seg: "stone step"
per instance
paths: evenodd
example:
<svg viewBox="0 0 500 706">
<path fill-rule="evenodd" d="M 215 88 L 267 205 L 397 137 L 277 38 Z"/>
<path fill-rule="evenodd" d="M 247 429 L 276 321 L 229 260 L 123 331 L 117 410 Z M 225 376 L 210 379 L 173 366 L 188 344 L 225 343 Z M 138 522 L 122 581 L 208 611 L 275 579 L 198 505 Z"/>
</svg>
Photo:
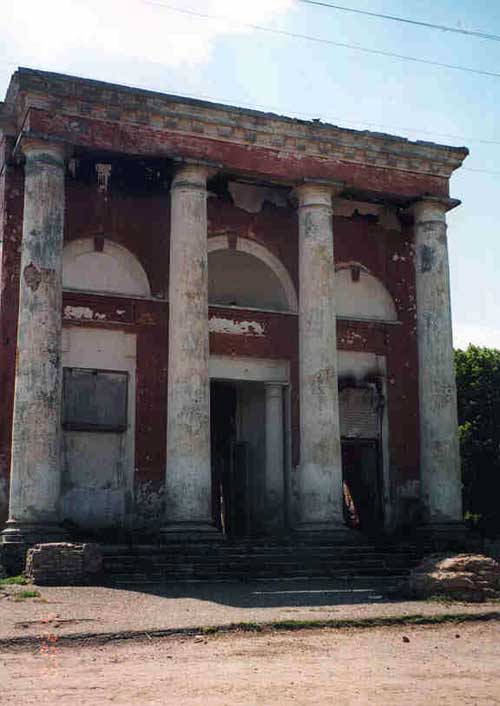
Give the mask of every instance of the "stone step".
<svg viewBox="0 0 500 706">
<path fill-rule="evenodd" d="M 324 565 L 333 567 L 380 566 L 390 567 L 413 566 L 418 562 L 418 558 L 402 557 L 371 557 L 360 560 L 352 558 L 344 560 L 334 556 L 321 558 L 309 557 L 295 557 L 287 559 L 281 558 L 228 557 L 216 558 L 201 558 L 185 557 L 179 560 L 168 557 L 154 558 L 142 557 L 132 560 L 125 558 L 105 558 L 104 563 L 110 570 L 120 566 L 132 568 L 156 567 L 160 568 L 188 565 L 198 565 L 218 567 L 223 566 L 262 566 L 267 565 L 279 567 L 284 566 L 320 566 Z"/>
<path fill-rule="evenodd" d="M 246 552 L 242 551 L 234 552 L 230 551 L 222 552 L 206 552 L 202 553 L 186 551 L 182 553 L 173 553 L 169 551 L 158 553 L 143 552 L 139 553 L 119 553 L 115 554 L 109 553 L 104 555 L 107 561 L 116 561 L 120 560 L 133 562 L 146 558 L 159 561 L 165 558 L 173 560 L 184 560 L 188 558 L 195 560 L 212 560 L 216 561 L 226 559 L 236 560 L 252 558 L 258 560 L 279 560 L 286 561 L 298 557 L 302 559 L 327 559 L 361 561 L 375 559 L 385 560 L 390 559 L 398 560 L 413 559 L 418 560 L 422 554 L 416 552 L 412 553 L 406 552 L 379 552 L 375 551 L 359 553 L 328 551 L 324 552 L 312 551 L 305 552 L 299 551 L 283 553 L 279 552 Z"/>
<path fill-rule="evenodd" d="M 373 575 L 388 576 L 398 574 L 408 574 L 411 567 L 399 567 L 395 568 L 366 566 L 349 567 L 314 566 L 303 566 L 297 565 L 276 567 L 271 565 L 257 566 L 242 565 L 236 566 L 219 566 L 187 565 L 183 567 L 176 566 L 146 569 L 147 568 L 138 568 L 132 571 L 124 567 L 118 567 L 113 571 L 106 574 L 115 576 L 126 574 L 130 575 L 167 576 L 198 575 L 239 575 L 250 576 L 273 575 L 277 576 L 304 575 L 316 575 L 316 574 L 337 576 L 366 575 Z"/>
<path fill-rule="evenodd" d="M 368 545 L 353 545 L 355 546 L 333 544 L 313 545 L 256 545 L 234 544 L 215 544 L 211 545 L 199 544 L 170 544 L 159 546 L 155 545 L 147 546 L 119 546 L 107 545 L 102 548 L 103 553 L 107 554 L 118 553 L 163 553 L 167 551 L 174 553 L 181 553 L 185 551 L 193 551 L 199 553 L 204 553 L 208 551 L 215 552 L 219 551 L 223 552 L 232 551 L 250 553 L 254 553 L 272 551 L 286 553 L 292 553 L 296 551 L 332 551 L 350 553 L 358 553 L 378 551 L 394 553 L 400 553 L 421 551 L 420 547 L 399 547 Z"/>
<path fill-rule="evenodd" d="M 415 546 L 376 546 L 361 542 L 349 543 L 318 542 L 305 544 L 298 542 L 237 542 L 233 541 L 214 544 L 174 544 L 166 546 L 104 547 L 104 568 L 107 579 L 115 585 L 193 581 L 276 580 L 327 578 L 352 583 L 354 577 L 363 578 L 369 582 L 374 580 L 397 581 L 408 574 L 421 558 L 421 551 Z"/>
<path fill-rule="evenodd" d="M 107 574 L 138 573 L 155 573 L 173 575 L 180 575 L 188 573 L 201 573 L 213 575 L 225 573 L 252 574 L 272 573 L 278 575 L 289 575 L 293 573 L 303 573 L 314 574 L 321 573 L 342 574 L 365 573 L 382 574 L 407 573 L 412 569 L 410 565 L 395 566 L 373 565 L 334 565 L 324 564 L 320 565 L 302 564 L 297 564 L 276 566 L 271 564 L 259 565 L 245 564 L 231 565 L 227 564 L 221 565 L 188 564 L 183 566 L 173 565 L 130 567 L 126 566 L 104 567 Z"/>
<path fill-rule="evenodd" d="M 271 575 L 267 576 L 243 577 L 247 581 L 265 582 L 292 582 L 325 580 L 339 588 L 347 590 L 381 587 L 396 587 L 407 578 L 407 574 L 396 574 L 388 576 L 354 574 L 349 576 L 315 575 L 305 574 L 303 575 L 281 576 Z M 156 586 L 165 584 L 188 583 L 236 583 L 241 581 L 242 577 L 238 577 L 231 574 L 226 575 L 208 576 L 151 576 L 144 574 L 120 574 L 109 578 L 106 585 L 113 586 Z"/>
</svg>

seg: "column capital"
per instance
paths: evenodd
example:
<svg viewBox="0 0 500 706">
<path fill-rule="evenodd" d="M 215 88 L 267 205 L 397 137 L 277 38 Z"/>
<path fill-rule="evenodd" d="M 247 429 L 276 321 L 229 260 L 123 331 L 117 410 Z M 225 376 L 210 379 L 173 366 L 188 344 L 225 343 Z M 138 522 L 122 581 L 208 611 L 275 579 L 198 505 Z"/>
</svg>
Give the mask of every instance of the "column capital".
<svg viewBox="0 0 500 706">
<path fill-rule="evenodd" d="M 446 221 L 446 213 L 461 204 L 460 200 L 447 197 L 435 196 L 430 195 L 421 197 L 410 206 L 408 210 L 414 216 L 415 222 L 419 223 L 431 221 Z"/>
<path fill-rule="evenodd" d="M 265 381 L 264 386 L 266 391 L 266 395 L 270 396 L 275 395 L 281 395 L 283 390 L 288 384 L 287 382 L 281 382 Z"/>
<path fill-rule="evenodd" d="M 310 206 L 323 206 L 332 207 L 332 199 L 342 193 L 345 188 L 345 184 L 341 182 L 313 178 L 309 179 L 306 178 L 293 189 L 292 196 L 298 203 L 299 208 Z"/>
<path fill-rule="evenodd" d="M 28 159 L 32 158 L 39 159 L 48 162 L 56 162 L 59 164 L 64 164 L 70 153 L 70 148 L 66 143 L 55 141 L 46 140 L 41 138 L 35 137 L 23 136 L 18 146 L 23 155 Z"/>
<path fill-rule="evenodd" d="M 221 165 L 214 162 L 203 160 L 198 160 L 186 158 L 175 159 L 174 175 L 171 188 L 183 187 L 200 188 L 206 188 L 207 180 L 213 176 L 221 169 Z"/>
</svg>

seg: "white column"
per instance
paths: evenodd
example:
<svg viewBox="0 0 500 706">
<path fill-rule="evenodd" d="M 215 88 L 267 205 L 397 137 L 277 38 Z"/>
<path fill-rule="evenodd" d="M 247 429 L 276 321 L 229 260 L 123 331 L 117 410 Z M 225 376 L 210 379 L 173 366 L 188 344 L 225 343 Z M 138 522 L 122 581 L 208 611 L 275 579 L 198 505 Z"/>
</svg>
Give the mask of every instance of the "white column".
<svg viewBox="0 0 500 706">
<path fill-rule="evenodd" d="M 24 140 L 22 149 L 26 158 L 24 204 L 17 348 L 17 358 L 13 422 L 9 517 L 3 536 L 4 542 L 26 544 L 41 541 L 50 541 L 62 535 L 62 531 L 57 527 L 61 477 L 60 443 L 61 381 L 62 254 L 65 199 L 65 150 L 63 145 L 51 144 L 36 140 Z"/>
<path fill-rule="evenodd" d="M 306 183 L 295 190 L 299 201 L 299 285 L 300 291 L 299 320 L 300 394 L 300 529 L 309 530 L 337 529 L 343 527 L 343 503 L 337 368 L 335 291 L 334 284 L 334 247 L 332 227 L 332 196 L 341 186 Z"/>
<path fill-rule="evenodd" d="M 186 164 L 178 168 L 171 187 L 171 221 L 170 244 L 168 389 L 168 409 L 165 525 L 163 532 L 170 537 L 183 537 L 213 529 L 211 510 L 210 408 L 208 309 L 207 244 L 207 165 Z"/>
<path fill-rule="evenodd" d="M 284 483 L 284 438 L 283 415 L 283 385 L 275 383 L 266 383 L 265 387 L 266 393 L 266 473 L 265 487 L 266 495 L 265 501 L 266 513 L 266 523 L 269 528 L 278 530 L 284 528 L 284 504 L 285 500 Z"/>
<path fill-rule="evenodd" d="M 462 492 L 458 432 L 456 388 L 453 353 L 446 215 L 448 209 L 459 203 L 453 200 L 428 197 L 413 205 L 415 244 L 415 272 L 419 374 L 420 439 L 420 471 L 421 493 L 425 520 L 428 524 L 462 522 Z"/>
</svg>

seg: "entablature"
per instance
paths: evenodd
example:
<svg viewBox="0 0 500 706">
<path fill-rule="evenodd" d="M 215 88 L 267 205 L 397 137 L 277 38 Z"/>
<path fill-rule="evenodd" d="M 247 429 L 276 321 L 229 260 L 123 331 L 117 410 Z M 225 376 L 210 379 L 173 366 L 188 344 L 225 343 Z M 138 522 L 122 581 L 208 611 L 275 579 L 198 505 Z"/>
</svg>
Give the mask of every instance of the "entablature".
<svg viewBox="0 0 500 706">
<path fill-rule="evenodd" d="M 3 108 L 3 121 L 17 126 L 17 134 L 65 141 L 75 148 L 168 159 L 201 159 L 219 163 L 223 171 L 231 178 L 254 179 L 258 182 L 294 186 L 305 178 L 345 182 L 344 196 L 362 201 L 406 205 L 425 194 L 448 196 L 448 180 L 453 171 L 459 167 L 469 152 L 466 148 L 451 147 L 379 133 L 347 129 L 315 121 L 305 121 L 272 114 L 57 74 L 21 68 L 14 74 Z"/>
</svg>

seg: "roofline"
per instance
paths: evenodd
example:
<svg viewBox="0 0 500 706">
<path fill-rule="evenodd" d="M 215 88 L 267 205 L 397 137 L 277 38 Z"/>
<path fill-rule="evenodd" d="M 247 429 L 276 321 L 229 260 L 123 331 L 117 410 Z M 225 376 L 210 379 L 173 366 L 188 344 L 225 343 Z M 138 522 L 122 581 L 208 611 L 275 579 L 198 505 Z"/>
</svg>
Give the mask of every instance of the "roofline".
<svg viewBox="0 0 500 706">
<path fill-rule="evenodd" d="M 16 90 L 15 83 L 21 84 L 17 87 L 22 89 L 23 78 L 31 77 L 75 83 L 86 86 L 91 86 L 98 90 L 110 90 L 123 94 L 160 99 L 173 103 L 194 106 L 200 108 L 220 109 L 234 114 L 262 119 L 268 119 L 277 120 L 283 123 L 311 128 L 319 132 L 335 130 L 347 135 L 369 137 L 376 141 L 380 140 L 386 143 L 390 141 L 396 144 L 434 149 L 438 152 L 452 153 L 459 160 L 465 159 L 469 153 L 468 147 L 463 146 L 459 147 L 423 140 L 413 140 L 388 133 L 341 127 L 335 124 L 312 119 L 308 120 L 287 116 L 272 112 L 261 111 L 213 101 L 200 99 L 108 82 L 61 73 L 44 71 L 27 67 L 19 67 L 12 76 L 3 105 L 4 111 L 8 111 L 11 103 L 15 100 Z"/>
</svg>

